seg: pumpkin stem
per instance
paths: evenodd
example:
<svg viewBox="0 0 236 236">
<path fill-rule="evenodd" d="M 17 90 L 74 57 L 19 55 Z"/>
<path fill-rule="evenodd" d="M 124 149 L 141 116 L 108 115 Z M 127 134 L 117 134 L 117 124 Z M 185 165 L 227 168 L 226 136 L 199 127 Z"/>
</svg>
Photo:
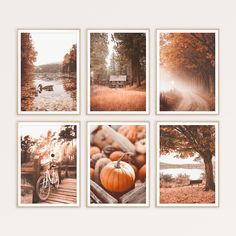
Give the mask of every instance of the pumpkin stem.
<svg viewBox="0 0 236 236">
<path fill-rule="evenodd" d="M 121 155 L 121 156 L 117 161 L 115 168 L 120 168 L 120 161 L 125 157 L 123 156 L 128 155 L 132 156 L 134 154 L 131 152 L 127 152 Z"/>
</svg>

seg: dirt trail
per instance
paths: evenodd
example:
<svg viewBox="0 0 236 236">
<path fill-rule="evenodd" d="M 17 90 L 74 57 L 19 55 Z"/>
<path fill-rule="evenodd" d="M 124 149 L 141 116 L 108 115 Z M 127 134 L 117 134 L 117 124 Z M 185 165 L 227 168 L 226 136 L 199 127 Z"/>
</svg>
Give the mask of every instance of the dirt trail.
<svg viewBox="0 0 236 236">
<path fill-rule="evenodd" d="M 210 110 L 208 102 L 202 98 L 202 97 L 197 94 L 193 92 L 187 92 L 183 94 L 182 95 L 182 99 L 179 104 L 175 110 L 178 111 L 208 111 Z"/>
</svg>

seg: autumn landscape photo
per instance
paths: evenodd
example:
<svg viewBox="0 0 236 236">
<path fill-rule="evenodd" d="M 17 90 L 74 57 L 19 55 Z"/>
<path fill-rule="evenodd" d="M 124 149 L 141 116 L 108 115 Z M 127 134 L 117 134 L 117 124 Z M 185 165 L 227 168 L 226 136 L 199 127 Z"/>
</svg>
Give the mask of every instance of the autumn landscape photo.
<svg viewBox="0 0 236 236">
<path fill-rule="evenodd" d="M 189 123 L 160 122 L 158 125 L 158 157 L 157 180 L 158 185 L 157 198 L 157 206 L 218 206 L 218 154 L 217 137 L 218 128 L 217 123 Z"/>
<path fill-rule="evenodd" d="M 124 112 L 127 113 L 147 113 L 149 109 L 148 102 L 149 97 L 148 92 L 149 88 L 148 84 L 148 41 L 148 30 L 116 30 L 88 30 L 88 37 L 88 109 L 89 113 L 114 113 Z"/>
<path fill-rule="evenodd" d="M 88 190 L 87 200 L 88 206 L 92 207 L 101 206 L 125 206 L 149 206 L 149 163 L 148 126 L 145 122 L 140 123 L 116 122 L 105 123 L 103 122 L 90 122 L 88 128 L 88 174 L 87 191 Z"/>
<path fill-rule="evenodd" d="M 157 84 L 158 98 L 157 111 L 163 113 L 170 113 L 174 112 L 183 113 L 217 113 L 218 109 L 218 30 L 157 30 Z"/>
<path fill-rule="evenodd" d="M 79 113 L 78 103 L 78 68 L 78 49 L 79 31 L 75 30 L 18 30 L 18 67 L 19 79 L 18 84 L 19 88 L 18 107 L 19 113 Z"/>
</svg>

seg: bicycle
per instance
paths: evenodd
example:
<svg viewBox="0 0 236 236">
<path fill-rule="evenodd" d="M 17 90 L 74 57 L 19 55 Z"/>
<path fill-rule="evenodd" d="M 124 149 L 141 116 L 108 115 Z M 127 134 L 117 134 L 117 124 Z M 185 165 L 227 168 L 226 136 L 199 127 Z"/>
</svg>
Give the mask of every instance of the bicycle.
<svg viewBox="0 0 236 236">
<path fill-rule="evenodd" d="M 36 184 L 36 193 L 40 200 L 43 201 L 47 200 L 50 194 L 51 188 L 51 184 L 54 188 L 58 188 L 59 186 L 59 178 L 58 173 L 59 172 L 55 171 L 56 165 L 56 163 L 54 159 L 55 154 L 51 154 L 51 157 L 47 159 L 41 161 L 41 164 L 44 170 L 45 170 L 44 174 L 39 177 Z"/>
</svg>

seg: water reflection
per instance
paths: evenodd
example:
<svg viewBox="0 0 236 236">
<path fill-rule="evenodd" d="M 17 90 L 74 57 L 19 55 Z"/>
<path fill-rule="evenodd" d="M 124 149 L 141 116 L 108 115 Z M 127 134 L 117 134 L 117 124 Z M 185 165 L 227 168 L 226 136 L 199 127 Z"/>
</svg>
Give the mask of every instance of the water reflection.
<svg viewBox="0 0 236 236">
<path fill-rule="evenodd" d="M 60 73 L 39 73 L 34 75 L 34 85 L 37 89 L 37 93 L 32 104 L 32 111 L 76 111 L 76 81 L 75 77 L 70 76 Z M 53 86 L 53 90 L 51 92 L 43 89 L 41 90 L 37 87 L 41 84 L 44 88 L 44 86 Z"/>
<path fill-rule="evenodd" d="M 204 170 L 200 169 L 193 169 L 177 168 L 167 168 L 169 169 L 164 169 L 160 170 L 160 173 L 165 175 L 169 174 L 167 175 L 173 175 L 171 176 L 176 177 L 180 174 L 184 174 L 183 175 L 185 174 L 190 176 L 188 177 L 192 180 L 197 180 L 201 179 L 202 175 L 204 172 Z"/>
</svg>

